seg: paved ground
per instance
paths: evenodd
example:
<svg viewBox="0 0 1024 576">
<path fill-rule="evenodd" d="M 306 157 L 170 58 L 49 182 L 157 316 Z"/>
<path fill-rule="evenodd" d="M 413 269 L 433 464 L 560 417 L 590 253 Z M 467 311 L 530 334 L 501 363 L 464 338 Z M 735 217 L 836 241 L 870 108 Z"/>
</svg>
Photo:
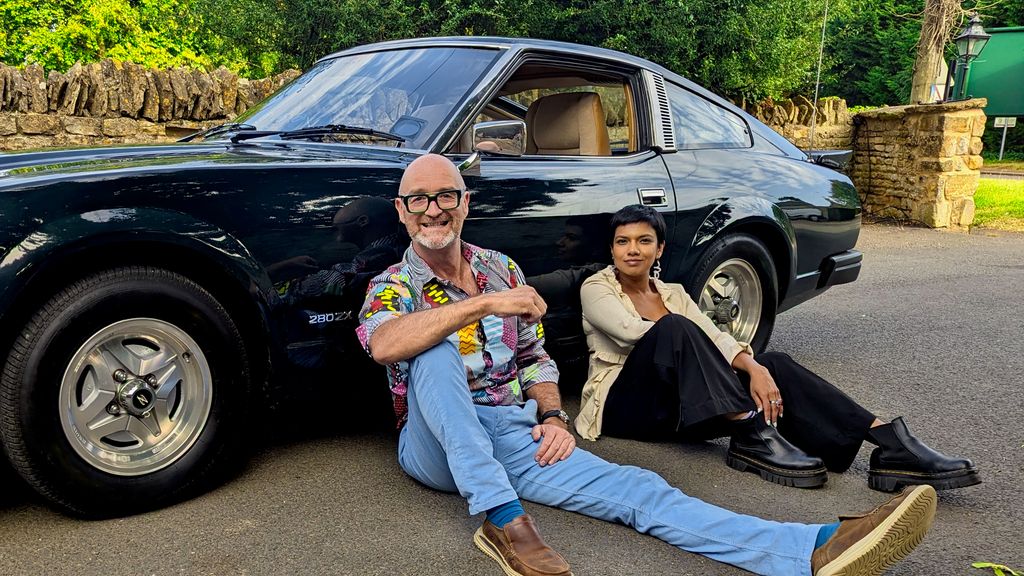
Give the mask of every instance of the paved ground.
<svg viewBox="0 0 1024 576">
<path fill-rule="evenodd" d="M 984 574 L 969 567 L 972 561 L 995 561 L 1024 569 L 1024 511 L 1020 494 L 1024 484 L 1024 325 L 1024 235 L 980 236 L 870 225 L 859 243 L 866 259 L 862 278 L 781 316 L 772 344 L 829 378 L 883 416 L 906 415 L 913 430 L 939 448 L 973 457 L 984 473 L 985 484 L 941 496 L 936 525 L 923 545 L 892 573 L 907 575 Z M 471 545 L 470 536 L 480 519 L 467 517 L 461 498 L 429 491 L 403 476 L 394 461 L 395 440 L 389 433 L 305 433 L 307 419 L 343 417 L 345 408 L 265 425 L 301 431 L 261 452 L 240 478 L 207 495 L 162 511 L 119 520 L 86 522 L 69 519 L 38 505 L 10 482 L 0 498 L 0 574 L 336 574 L 499 575 L 498 569 Z M 592 449 L 611 460 L 650 467 L 691 494 L 742 512 L 783 520 L 831 521 L 837 511 L 870 508 L 885 498 L 866 485 L 867 448 L 847 474 L 833 476 L 822 490 L 804 491 L 769 484 L 725 467 L 722 444 L 650 445 L 603 438 Z M 734 575 L 742 572 L 675 549 L 626 528 L 543 507 L 527 505 L 549 541 L 572 561 L 576 575 Z"/>
</svg>

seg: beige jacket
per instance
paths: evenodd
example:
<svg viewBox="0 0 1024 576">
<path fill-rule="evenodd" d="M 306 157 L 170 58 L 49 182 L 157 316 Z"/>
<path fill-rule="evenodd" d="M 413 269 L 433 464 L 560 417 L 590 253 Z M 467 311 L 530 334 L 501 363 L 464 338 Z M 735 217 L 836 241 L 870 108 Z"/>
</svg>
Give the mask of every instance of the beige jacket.
<svg viewBox="0 0 1024 576">
<path fill-rule="evenodd" d="M 588 379 L 582 390 L 581 409 L 575 421 L 576 432 L 587 440 L 595 440 L 600 436 L 604 405 L 610 389 L 620 372 L 627 356 L 635 344 L 655 323 L 641 318 L 630 299 L 623 291 L 615 275 L 613 266 L 609 266 L 587 279 L 580 288 L 584 331 L 590 353 Z M 699 308 L 679 284 L 669 284 L 654 279 L 655 286 L 667 309 L 672 313 L 683 315 L 698 325 L 711 339 L 730 363 L 741 352 L 753 353 L 748 344 L 738 342 L 729 334 L 720 330 Z"/>
</svg>

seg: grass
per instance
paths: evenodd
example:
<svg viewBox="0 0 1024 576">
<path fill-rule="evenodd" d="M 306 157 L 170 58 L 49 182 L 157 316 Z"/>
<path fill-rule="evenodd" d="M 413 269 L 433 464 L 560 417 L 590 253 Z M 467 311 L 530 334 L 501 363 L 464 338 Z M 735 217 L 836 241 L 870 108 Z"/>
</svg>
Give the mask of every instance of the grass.
<svg viewBox="0 0 1024 576">
<path fill-rule="evenodd" d="M 976 208 L 974 225 L 989 228 L 1002 230 L 1024 232 L 1024 180 L 982 178 L 974 197 Z"/>
<path fill-rule="evenodd" d="M 987 169 L 1003 171 L 1024 171 L 1024 160 L 1010 160 L 1008 159 L 1000 160 L 985 158 L 983 168 Z"/>
</svg>

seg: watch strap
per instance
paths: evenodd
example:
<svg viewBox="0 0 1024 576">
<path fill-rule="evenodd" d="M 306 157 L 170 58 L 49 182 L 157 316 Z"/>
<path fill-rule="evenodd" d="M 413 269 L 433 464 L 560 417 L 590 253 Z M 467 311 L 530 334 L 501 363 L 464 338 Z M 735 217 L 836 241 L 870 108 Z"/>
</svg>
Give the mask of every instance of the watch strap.
<svg viewBox="0 0 1024 576">
<path fill-rule="evenodd" d="M 569 424 L 569 418 L 567 414 L 564 410 L 560 409 L 556 409 L 552 410 L 549 410 L 540 415 L 538 422 L 542 423 L 548 419 L 553 417 L 558 418 L 567 425 Z"/>
</svg>

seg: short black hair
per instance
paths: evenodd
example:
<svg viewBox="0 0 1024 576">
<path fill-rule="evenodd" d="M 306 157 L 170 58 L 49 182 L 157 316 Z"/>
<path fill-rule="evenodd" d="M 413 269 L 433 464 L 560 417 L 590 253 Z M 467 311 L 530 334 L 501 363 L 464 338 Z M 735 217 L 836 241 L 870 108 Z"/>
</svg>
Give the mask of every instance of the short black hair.
<svg viewBox="0 0 1024 576">
<path fill-rule="evenodd" d="M 610 222 L 610 228 L 611 236 L 609 239 L 609 243 L 613 242 L 618 227 L 635 223 L 645 223 L 650 225 L 654 229 L 658 244 L 662 244 L 665 242 L 666 224 L 664 219 L 661 214 L 651 207 L 637 204 L 627 206 L 614 213 Z"/>
</svg>

